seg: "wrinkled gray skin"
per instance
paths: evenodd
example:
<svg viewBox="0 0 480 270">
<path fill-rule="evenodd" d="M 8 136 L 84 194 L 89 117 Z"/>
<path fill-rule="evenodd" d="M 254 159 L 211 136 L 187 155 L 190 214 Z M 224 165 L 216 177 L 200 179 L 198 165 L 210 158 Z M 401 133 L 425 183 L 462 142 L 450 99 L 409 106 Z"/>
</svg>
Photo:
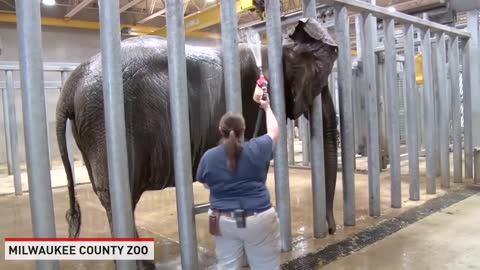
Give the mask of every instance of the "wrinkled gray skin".
<svg viewBox="0 0 480 270">
<path fill-rule="evenodd" d="M 145 190 L 158 190 L 175 186 L 172 151 L 172 140 L 169 110 L 167 50 L 166 40 L 158 37 L 144 36 L 124 40 L 121 45 L 122 66 L 129 177 L 133 210 Z M 100 55 L 96 55 L 73 71 L 62 90 L 57 107 L 57 134 L 60 151 L 68 180 L 70 207 L 66 215 L 69 226 L 69 237 L 79 236 L 81 219 L 80 209 L 75 195 L 71 169 L 68 159 L 65 135 L 66 119 L 72 120 L 72 130 L 74 138 L 82 155 L 94 190 L 105 209 L 111 226 L 111 210 L 107 166 L 102 87 L 102 72 Z M 284 46 L 285 99 L 287 116 L 292 120 L 309 111 L 314 97 L 322 93 L 323 107 L 328 225 L 330 234 L 335 232 L 335 223 L 333 215 L 333 201 L 336 181 L 337 161 L 337 137 L 335 111 L 328 88 L 327 79 L 336 56 L 336 48 L 327 46 L 323 43 L 310 38 L 305 32 L 300 31 L 300 37 Z M 225 110 L 221 48 L 192 46 L 186 46 L 192 162 L 192 172 L 194 176 L 202 154 L 208 149 L 217 145 L 220 139 L 218 131 L 218 123 Z M 240 44 L 240 62 L 243 109 L 246 125 L 245 139 L 251 138 L 259 106 L 252 101 L 252 95 L 259 73 L 252 53 L 245 44 Z M 265 75 L 268 79 L 268 65 L 266 48 L 262 50 Z M 266 130 L 264 122 L 259 133 L 263 134 Z M 149 263 L 145 263 L 146 269 L 153 266 Z"/>
</svg>

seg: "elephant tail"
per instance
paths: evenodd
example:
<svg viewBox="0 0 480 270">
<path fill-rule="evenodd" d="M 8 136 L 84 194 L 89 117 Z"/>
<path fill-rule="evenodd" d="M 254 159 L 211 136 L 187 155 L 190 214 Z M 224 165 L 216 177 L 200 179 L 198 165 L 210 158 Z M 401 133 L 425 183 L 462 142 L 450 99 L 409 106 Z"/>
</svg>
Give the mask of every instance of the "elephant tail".
<svg viewBox="0 0 480 270">
<path fill-rule="evenodd" d="M 68 119 L 67 114 L 64 110 L 60 109 L 57 112 L 57 137 L 59 148 L 60 153 L 67 177 L 68 185 L 69 204 L 70 208 L 66 211 L 66 219 L 69 225 L 69 238 L 76 238 L 79 236 L 81 223 L 81 212 L 80 207 L 76 198 L 75 193 L 72 169 L 69 158 L 67 149 L 66 136 L 66 123 Z"/>
</svg>

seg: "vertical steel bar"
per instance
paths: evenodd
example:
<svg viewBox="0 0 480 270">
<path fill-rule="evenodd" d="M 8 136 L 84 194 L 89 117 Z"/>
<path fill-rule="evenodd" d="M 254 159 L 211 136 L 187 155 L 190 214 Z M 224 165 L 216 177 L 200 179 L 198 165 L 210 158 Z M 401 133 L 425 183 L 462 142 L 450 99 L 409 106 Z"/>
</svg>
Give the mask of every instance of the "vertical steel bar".
<svg viewBox="0 0 480 270">
<path fill-rule="evenodd" d="M 8 115 L 9 109 L 9 105 L 7 89 L 2 89 L 2 97 L 4 122 L 5 138 L 6 151 L 7 169 L 9 175 L 13 174 L 12 153 L 10 139 L 10 134 L 8 131 L 10 128 L 10 123 Z"/>
<path fill-rule="evenodd" d="M 479 147 L 475 147 L 474 150 L 474 183 L 476 184 L 480 184 L 480 149 Z"/>
<path fill-rule="evenodd" d="M 397 66 L 396 57 L 394 30 L 395 23 L 393 19 L 389 18 L 384 20 L 384 27 L 385 39 L 384 43 L 385 51 L 386 88 L 387 118 L 387 129 L 389 140 L 390 173 L 391 179 L 391 206 L 395 208 L 400 208 L 402 204 L 401 195 L 400 161 L 400 151 L 399 110 L 398 106 L 399 94 L 399 90 L 397 87 L 397 75 L 396 70 Z"/>
<path fill-rule="evenodd" d="M 464 125 L 464 148 L 465 170 L 465 178 L 472 179 L 473 177 L 473 155 L 472 132 L 472 94 L 470 64 L 470 40 L 464 40 L 462 50 L 462 66 L 463 88 L 463 103 Z"/>
<path fill-rule="evenodd" d="M 288 161 L 289 165 L 295 165 L 295 160 L 294 141 L 294 120 L 289 120 L 291 119 L 287 120 L 287 132 L 288 152 Z"/>
<path fill-rule="evenodd" d="M 43 75 L 40 16 L 40 1 L 16 1 L 17 27 L 19 46 L 19 56 L 21 72 L 22 100 L 28 175 L 30 204 L 33 232 L 34 237 L 56 238 L 55 222 L 49 166 L 49 161 L 45 158 L 48 154 L 47 142 L 45 98 Z M 59 269 L 58 261 L 36 261 L 37 270 Z"/>
<path fill-rule="evenodd" d="M 72 175 L 74 183 L 76 182 L 75 176 L 74 155 L 74 141 L 72 131 L 72 121 L 69 119 L 67 119 L 66 126 L 66 135 L 67 151 L 72 172 Z M 61 75 L 61 83 L 62 87 L 63 87 L 66 80 L 66 72 L 62 70 Z"/>
<path fill-rule="evenodd" d="M 438 135 L 440 138 L 440 157 L 441 179 L 441 188 L 448 188 L 450 180 L 449 152 L 449 125 L 450 123 L 447 109 L 450 101 L 447 85 L 446 57 L 446 35 L 443 33 L 437 36 L 437 45 L 435 53 L 436 61 L 437 84 L 440 98 L 439 105 L 439 111 L 440 129 Z"/>
<path fill-rule="evenodd" d="M 274 154 L 275 166 L 274 170 L 275 174 L 276 208 L 279 214 L 280 223 L 281 245 L 283 251 L 287 251 L 291 250 L 291 223 L 290 202 L 289 179 L 287 159 L 285 111 L 284 88 L 284 82 L 282 60 L 282 37 L 280 15 L 280 4 L 278 0 L 266 0 L 266 22 L 268 42 L 268 59 L 271 78 L 271 94 L 272 108 L 275 113 L 280 129 L 280 135 L 276 150 Z"/>
<path fill-rule="evenodd" d="M 130 183 L 128 163 L 124 111 L 124 96 L 121 65 L 120 42 L 120 30 L 119 3 L 116 1 L 100 1 L 99 11 L 100 19 L 100 33 L 102 60 L 103 91 L 105 118 L 105 126 L 109 183 L 112 213 L 113 237 L 134 237 L 135 235 L 131 197 Z M 135 261 L 129 261 L 117 260 L 117 268 L 122 270 L 133 269 L 136 265 Z"/>
<path fill-rule="evenodd" d="M 404 34 L 405 38 L 405 61 L 404 66 L 405 82 L 407 97 L 407 127 L 408 131 L 407 138 L 407 142 L 410 183 L 409 190 L 409 194 L 410 200 L 419 200 L 420 189 L 419 176 L 419 148 L 418 150 L 419 143 L 417 138 L 418 132 L 417 117 L 417 101 L 418 97 L 415 79 L 415 56 L 414 33 L 414 26 L 411 24 L 405 26 Z"/>
<path fill-rule="evenodd" d="M 349 21 L 347 7 L 335 3 L 335 31 L 336 39 L 339 49 L 339 53 L 337 61 L 338 71 L 338 86 L 340 113 L 340 125 L 342 169 L 343 200 L 344 224 L 347 226 L 355 226 L 355 178 L 354 174 L 355 152 L 353 109 L 352 73 L 351 62 Z"/>
<path fill-rule="evenodd" d="M 427 194 L 435 194 L 436 190 L 436 186 L 435 182 L 436 178 L 435 169 L 434 144 L 435 117 L 434 112 L 434 96 L 433 91 L 431 47 L 431 34 L 430 29 L 424 29 L 421 31 L 422 39 L 422 63 L 424 82 L 422 91 L 424 95 L 424 103 L 425 125 L 424 131 L 425 137 L 426 160 Z"/>
<path fill-rule="evenodd" d="M 224 79 L 225 89 L 226 107 L 227 111 L 231 111 L 239 113 L 242 113 L 242 100 L 241 95 L 239 53 L 238 47 L 237 32 L 238 24 L 237 26 L 236 0 L 224 0 L 221 4 L 221 27 L 223 50 L 223 61 Z"/>
<path fill-rule="evenodd" d="M 440 158 L 441 160 L 440 151 L 440 121 L 441 123 L 440 116 L 440 106 L 439 108 L 440 100 L 440 94 L 438 82 L 439 82 L 438 75 L 436 71 L 438 66 L 438 60 L 436 56 L 436 52 L 438 51 L 438 33 L 435 33 L 435 42 L 432 43 L 432 80 L 433 84 L 434 104 L 434 134 L 435 134 L 433 143 L 434 145 L 434 165 L 435 177 L 441 177 L 441 173 Z"/>
<path fill-rule="evenodd" d="M 379 121 L 378 125 L 379 129 L 379 149 L 380 165 L 379 170 L 381 171 L 387 167 L 388 163 L 388 141 L 386 127 L 386 116 L 385 111 L 386 107 L 385 100 L 385 83 L 386 83 L 384 58 L 381 52 L 378 52 L 375 54 L 376 58 L 375 62 L 376 64 L 375 69 L 376 74 L 376 78 L 377 100 L 378 101 L 377 106 L 378 117 Z"/>
<path fill-rule="evenodd" d="M 310 109 L 310 124 L 311 159 L 312 185 L 313 219 L 313 233 L 315 238 L 322 238 L 327 235 L 326 208 L 325 172 L 324 151 L 323 123 L 322 98 L 322 94 L 315 97 L 311 108 Z M 303 15 L 307 18 L 317 18 L 315 0 L 303 0 Z"/>
<path fill-rule="evenodd" d="M 299 119 L 299 125 L 301 137 L 302 145 L 302 165 L 304 166 L 308 166 L 310 162 L 310 136 L 309 121 L 302 115 Z"/>
<path fill-rule="evenodd" d="M 453 128 L 453 156 L 454 178 L 454 183 L 461 183 L 463 179 L 462 166 L 462 145 L 461 122 L 461 105 L 459 83 L 459 41 L 458 37 L 451 37 L 449 41 L 449 62 L 450 78 L 452 93 L 453 98 L 452 99 L 453 118 L 452 122 Z"/>
<path fill-rule="evenodd" d="M 186 67 L 185 38 L 184 31 L 183 8 L 181 1 L 175 0 L 167 0 L 167 27 L 168 49 L 168 66 L 170 93 L 170 109 L 173 137 L 174 162 L 176 185 L 176 192 L 180 241 L 182 269 L 198 269 L 197 243 L 194 214 L 193 185 L 192 187 L 190 136 L 188 106 L 187 78 Z"/>
<path fill-rule="evenodd" d="M 363 24 L 362 27 L 364 38 L 362 46 L 364 65 L 364 73 L 366 82 L 367 100 L 368 130 L 368 141 L 367 145 L 368 149 L 368 166 L 369 188 L 369 214 L 372 216 L 380 216 L 380 205 L 379 156 L 379 131 L 378 122 L 377 99 L 375 64 L 375 54 L 374 49 L 376 46 L 376 18 L 370 13 L 362 13 Z"/>
<path fill-rule="evenodd" d="M 8 108 L 8 112 L 9 126 L 7 131 L 9 134 L 10 139 L 11 159 L 13 171 L 15 195 L 22 195 L 22 186 L 20 166 L 19 153 L 18 145 L 17 124 L 16 118 L 15 97 L 14 80 L 12 71 L 6 71 L 5 74 L 6 87 Z"/>
<path fill-rule="evenodd" d="M 470 72 L 470 85 L 473 87 L 478 87 L 480 84 L 480 76 L 477 75 L 480 74 L 480 45 L 479 38 L 480 40 L 479 29 L 479 9 L 475 10 L 467 11 L 467 31 L 471 34 L 471 38 L 469 40 L 469 48 Z M 477 104 L 480 104 L 480 91 L 470 91 L 471 99 L 471 106 L 471 119 L 480 119 L 480 106 Z M 480 125 L 479 121 L 472 121 L 471 124 L 472 142 L 472 146 L 476 147 L 480 146 Z"/>
</svg>

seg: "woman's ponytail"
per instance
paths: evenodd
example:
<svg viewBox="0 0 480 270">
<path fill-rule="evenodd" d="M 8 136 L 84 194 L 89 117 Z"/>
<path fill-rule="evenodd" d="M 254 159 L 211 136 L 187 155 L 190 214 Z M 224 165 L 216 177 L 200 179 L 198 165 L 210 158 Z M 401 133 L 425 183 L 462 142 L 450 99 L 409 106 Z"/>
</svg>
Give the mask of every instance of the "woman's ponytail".
<svg viewBox="0 0 480 270">
<path fill-rule="evenodd" d="M 228 137 L 229 138 L 226 138 L 224 143 L 227 156 L 227 165 L 230 170 L 235 170 L 236 166 L 237 157 L 241 150 L 241 147 L 239 139 L 235 134 L 234 130 L 230 130 Z"/>
</svg>

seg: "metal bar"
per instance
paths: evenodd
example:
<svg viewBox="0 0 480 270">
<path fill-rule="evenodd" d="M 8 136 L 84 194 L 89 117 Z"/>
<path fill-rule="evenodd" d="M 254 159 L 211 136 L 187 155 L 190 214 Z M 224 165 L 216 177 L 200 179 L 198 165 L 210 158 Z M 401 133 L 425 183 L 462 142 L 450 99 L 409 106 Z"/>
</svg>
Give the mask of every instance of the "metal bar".
<svg viewBox="0 0 480 270">
<path fill-rule="evenodd" d="M 124 5 L 119 9 L 120 14 L 121 13 L 140 3 L 146 0 L 133 0 Z"/>
<path fill-rule="evenodd" d="M 462 65 L 463 87 L 463 105 L 464 127 L 463 133 L 464 137 L 465 178 L 469 179 L 473 179 L 473 155 L 472 132 L 472 97 L 471 90 L 472 92 L 471 82 L 469 47 L 469 41 L 465 40 L 463 44 L 462 51 Z"/>
<path fill-rule="evenodd" d="M 223 50 L 223 65 L 224 77 L 225 91 L 226 107 L 227 111 L 230 111 L 238 113 L 242 113 L 242 104 L 240 72 L 240 65 L 237 35 L 237 29 L 236 0 L 223 0 L 221 6 L 221 27 Z"/>
<path fill-rule="evenodd" d="M 13 174 L 12 152 L 11 145 L 10 132 L 8 132 L 10 129 L 9 108 L 10 103 L 8 99 L 8 95 L 7 90 L 6 88 L 2 88 L 2 94 L 3 110 L 4 122 L 5 138 L 6 152 L 7 166 L 7 170 L 9 175 Z"/>
<path fill-rule="evenodd" d="M 439 81 L 438 76 L 436 69 L 438 66 L 436 54 L 438 45 L 436 41 L 439 33 L 435 33 L 435 40 L 432 44 L 432 80 L 433 84 L 434 104 L 434 131 L 435 136 L 433 138 L 434 163 L 434 167 L 435 177 L 441 177 L 440 154 L 440 128 L 441 124 L 440 115 L 440 106 L 439 108 L 440 100 L 440 94 L 438 82 Z"/>
<path fill-rule="evenodd" d="M 409 171 L 410 179 L 409 194 L 410 200 L 419 200 L 420 189 L 419 176 L 419 154 L 417 134 L 418 127 L 417 124 L 417 100 L 418 98 L 415 79 L 415 56 L 414 33 L 414 27 L 411 23 L 405 26 L 405 61 L 404 65 L 405 83 L 407 95 L 407 142 Z"/>
<path fill-rule="evenodd" d="M 424 82 L 422 91 L 424 95 L 424 103 L 425 125 L 424 131 L 425 137 L 426 160 L 427 194 L 435 194 L 436 190 L 436 186 L 435 182 L 436 178 L 435 169 L 434 146 L 434 127 L 435 129 L 434 100 L 432 70 L 431 41 L 431 33 L 429 28 L 425 30 L 421 31 L 422 41 L 422 63 Z"/>
<path fill-rule="evenodd" d="M 391 206 L 394 208 L 400 208 L 402 204 L 401 191 L 400 164 L 400 146 L 399 113 L 398 103 L 399 97 L 399 90 L 397 86 L 397 75 L 396 71 L 397 67 L 394 31 L 395 20 L 391 19 L 386 19 L 384 22 L 385 40 L 385 52 L 386 90 L 387 116 L 387 129 L 389 140 L 390 175 L 391 177 Z"/>
<path fill-rule="evenodd" d="M 282 57 L 282 36 L 280 18 L 280 3 L 276 0 L 266 0 L 266 6 L 267 34 L 268 42 L 267 46 L 268 50 L 268 57 L 271 85 L 271 94 L 272 108 L 275 113 L 280 129 L 279 138 L 274 155 L 274 161 L 276 204 L 277 210 L 279 214 L 280 226 L 281 247 L 283 251 L 291 251 L 291 221 L 290 202 L 289 181 L 286 140 L 286 118 L 284 94 L 284 82 Z"/>
<path fill-rule="evenodd" d="M 49 71 L 53 71 L 57 72 L 64 71 L 73 71 L 76 67 L 80 65 L 79 63 L 63 63 L 45 62 L 47 63 L 43 63 L 43 69 L 42 69 L 44 72 Z M 19 62 L 15 61 L 0 61 L 0 70 L 6 70 L 19 71 L 20 69 Z"/>
<path fill-rule="evenodd" d="M 121 66 L 120 41 L 120 34 L 119 1 L 101 1 L 99 6 L 100 20 L 100 33 L 102 60 L 103 84 L 103 91 L 105 118 L 105 131 L 107 150 L 108 171 L 112 214 L 113 237 L 134 237 L 136 233 L 133 216 L 131 196 L 129 171 L 126 140 L 123 86 Z M 116 260 L 117 268 L 123 270 L 134 269 L 136 261 Z"/>
<path fill-rule="evenodd" d="M 375 66 L 376 78 L 377 100 L 378 123 L 379 133 L 379 154 L 380 166 L 379 168 L 380 172 L 387 167 L 388 152 L 388 141 L 385 121 L 385 102 L 384 104 L 385 96 L 384 90 L 385 86 L 385 71 L 384 59 L 380 53 L 375 53 Z"/>
<path fill-rule="evenodd" d="M 194 215 L 200 214 L 208 212 L 208 211 L 210 208 L 210 203 L 204 203 L 202 204 L 198 204 L 194 205 Z"/>
<path fill-rule="evenodd" d="M 167 28 L 168 50 L 168 67 L 170 94 L 170 114 L 172 127 L 175 177 L 176 181 L 176 197 L 178 213 L 177 216 L 179 228 L 182 269 L 198 269 L 197 241 L 193 208 L 194 206 L 191 167 L 190 130 L 189 126 L 188 103 L 186 62 L 183 10 L 183 2 L 175 0 L 166 0 L 167 12 Z"/>
<path fill-rule="evenodd" d="M 307 166 L 309 165 L 310 161 L 310 144 L 309 139 L 310 141 L 309 121 L 302 115 L 299 119 L 299 123 L 300 133 L 302 144 L 302 165 Z"/>
<path fill-rule="evenodd" d="M 8 112 L 9 125 L 7 131 L 9 134 L 10 140 L 11 162 L 13 171 L 12 171 L 14 178 L 14 183 L 15 195 L 22 195 L 22 184 L 20 167 L 19 152 L 18 146 L 17 123 L 16 117 L 15 98 L 15 91 L 13 87 L 13 71 L 6 71 L 5 76 L 7 84 L 6 90 L 7 94 Z"/>
<path fill-rule="evenodd" d="M 311 155 L 312 191 L 313 215 L 313 234 L 315 238 L 323 238 L 327 236 L 326 205 L 325 167 L 325 153 L 324 148 L 323 125 L 322 94 L 320 94 L 314 98 L 312 106 L 310 109 L 310 124 Z M 303 17 L 316 19 L 317 15 L 315 5 L 315 0 L 303 0 Z"/>
<path fill-rule="evenodd" d="M 160 16 L 166 13 L 166 9 L 162 9 L 138 21 L 137 20 L 137 24 L 142 24 L 150 20 Z M 182 6 L 182 11 L 183 9 L 183 4 Z"/>
<path fill-rule="evenodd" d="M 52 196 L 51 182 L 48 159 L 44 159 L 48 152 L 47 143 L 45 96 L 43 86 L 42 55 L 40 17 L 40 1 L 15 1 L 18 19 L 17 26 L 20 65 L 21 69 L 22 93 L 23 123 L 24 123 L 28 178 L 31 215 L 32 220 L 33 236 L 37 238 L 41 237 L 56 238 L 55 219 Z M 59 269 L 58 261 L 36 261 L 36 269 L 41 270 Z"/>
<path fill-rule="evenodd" d="M 340 114 L 340 124 L 342 171 L 343 198 L 344 226 L 355 226 L 355 178 L 354 174 L 355 156 L 355 152 L 353 108 L 353 98 L 351 60 L 349 33 L 349 29 L 348 12 L 346 7 L 341 5 L 335 4 L 335 33 L 339 49 L 339 53 L 337 61 L 338 71 L 338 87 Z"/>
<path fill-rule="evenodd" d="M 287 121 L 287 133 L 288 153 L 288 161 L 289 165 L 295 165 L 295 160 L 294 141 L 294 121 L 289 119 Z"/>
<path fill-rule="evenodd" d="M 72 121 L 69 119 L 67 119 L 66 126 L 66 137 L 67 151 L 72 172 L 72 175 L 74 183 L 76 183 L 75 175 L 74 156 L 74 143 L 75 143 L 72 132 Z M 66 80 L 66 75 L 64 71 L 62 71 L 61 74 L 61 81 L 62 87 L 63 87 Z"/>
<path fill-rule="evenodd" d="M 71 18 L 80 11 L 92 2 L 94 0 L 84 0 L 77 5 L 70 11 L 64 16 L 67 19 Z"/>
<path fill-rule="evenodd" d="M 474 183 L 476 184 L 480 184 L 480 149 L 479 147 L 475 147 L 474 150 Z"/>
<path fill-rule="evenodd" d="M 423 19 L 400 12 L 390 12 L 387 8 L 355 0 L 332 0 L 329 2 L 332 2 L 346 5 L 351 11 L 367 12 L 378 18 L 384 19 L 389 18 L 395 19 L 399 23 L 408 24 L 412 24 L 420 28 L 427 28 L 434 32 L 444 32 L 450 35 L 455 35 L 461 37 L 470 37 L 470 34 L 468 32 L 460 30 L 437 23 L 429 21 L 423 20 Z"/>
<path fill-rule="evenodd" d="M 369 198 L 369 212 L 370 216 L 380 216 L 380 189 L 379 172 L 380 168 L 379 163 L 379 133 L 378 122 L 377 99 L 375 64 L 375 52 L 374 52 L 376 37 L 376 19 L 369 13 L 364 13 L 362 16 L 362 30 L 364 34 L 364 38 L 362 46 L 363 54 L 364 73 L 366 82 L 367 96 L 366 103 L 368 119 L 368 135 L 367 140 L 368 156 Z"/>
<path fill-rule="evenodd" d="M 453 117 L 452 121 L 453 131 L 453 151 L 454 183 L 460 183 L 463 181 L 462 164 L 462 145 L 461 122 L 461 105 L 459 83 L 459 41 L 458 37 L 454 37 L 449 39 L 449 62 L 450 78 L 452 94 L 452 103 Z"/>
<path fill-rule="evenodd" d="M 438 135 L 440 138 L 439 146 L 440 144 L 440 157 L 441 179 L 441 188 L 449 188 L 450 184 L 449 147 L 449 127 L 450 123 L 449 119 L 448 110 L 450 100 L 447 85 L 446 57 L 446 38 L 445 34 L 437 35 L 437 47 L 435 52 L 436 62 L 437 84 L 440 98 L 439 107 L 439 111 L 440 129 Z"/>
<path fill-rule="evenodd" d="M 470 85 L 473 87 L 477 87 L 480 83 L 480 76 L 477 75 L 480 74 L 480 46 L 479 37 L 480 39 L 479 30 L 479 9 L 467 12 L 467 30 L 471 33 L 471 37 L 469 40 L 469 51 L 468 51 L 470 62 Z M 480 91 L 471 91 L 471 99 L 472 119 L 480 119 L 480 106 L 477 105 L 480 104 Z M 474 121 L 470 124 L 472 125 L 472 145 L 476 147 L 480 146 L 480 124 L 478 121 Z M 477 106 L 472 106 L 475 104 Z"/>
</svg>

